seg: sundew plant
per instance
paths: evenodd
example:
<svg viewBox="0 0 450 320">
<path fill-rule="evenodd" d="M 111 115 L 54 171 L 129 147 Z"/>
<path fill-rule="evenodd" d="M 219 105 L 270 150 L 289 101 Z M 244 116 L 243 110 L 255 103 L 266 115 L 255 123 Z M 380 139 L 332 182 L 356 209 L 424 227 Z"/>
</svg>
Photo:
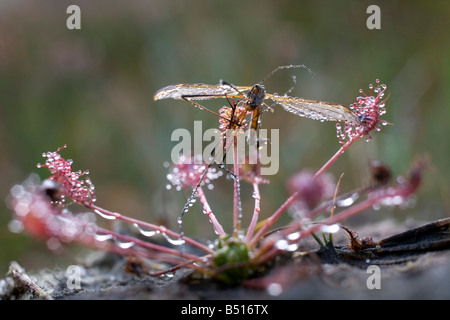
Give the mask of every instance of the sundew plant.
<svg viewBox="0 0 450 320">
<path fill-rule="evenodd" d="M 236 160 L 231 168 L 198 160 L 198 155 L 181 156 L 178 162 L 168 166 L 167 177 L 174 190 L 188 190 L 190 195 L 184 208 L 180 208 L 179 230 L 171 230 L 163 226 L 135 219 L 125 214 L 97 205 L 95 189 L 87 171 L 74 171 L 72 160 L 67 160 L 62 156 L 65 146 L 51 152 L 44 153 L 45 162 L 37 166 L 49 170 L 51 176 L 42 182 L 34 175 L 11 189 L 10 206 L 15 215 L 9 226 L 12 232 L 28 232 L 31 236 L 44 240 L 50 250 L 58 252 L 71 243 L 80 243 L 89 247 L 125 256 L 156 260 L 167 266 L 163 269 L 147 269 L 150 275 L 159 276 L 187 268 L 208 279 L 213 279 L 229 285 L 244 285 L 258 281 L 262 283 L 272 262 L 279 256 L 295 252 L 304 238 L 335 232 L 340 229 L 340 223 L 350 217 L 361 213 L 375 206 L 406 206 L 420 184 L 424 164 L 421 160 L 414 163 L 408 175 L 399 177 L 391 184 L 381 165 L 373 164 L 373 183 L 366 187 L 357 187 L 354 191 L 339 195 L 339 180 L 336 184 L 328 170 L 339 157 L 357 141 L 361 139 L 368 141 L 388 123 L 380 117 L 386 113 L 386 86 L 378 81 L 370 86 L 367 95 L 360 89 L 360 95 L 348 109 L 345 118 L 336 120 L 337 136 L 340 146 L 336 153 L 316 168 L 294 173 L 287 183 L 290 195 L 267 219 L 260 219 L 259 214 L 265 203 L 260 193 L 260 187 L 268 187 L 269 179 L 260 175 L 260 163 L 240 163 Z M 223 149 L 227 152 L 236 151 L 236 140 L 246 127 L 256 125 L 254 112 L 246 107 L 248 96 L 244 95 L 235 99 L 228 99 L 230 106 L 220 110 L 218 127 L 224 140 Z M 231 177 L 234 186 L 230 192 L 230 207 L 228 219 L 233 219 L 232 230 L 226 230 L 216 216 L 204 190 L 212 181 L 226 176 Z M 200 202 L 205 218 L 209 220 L 216 235 L 216 239 L 208 239 L 203 242 L 196 240 L 182 230 L 183 217 L 196 201 Z M 130 225 L 135 234 L 124 234 L 98 226 L 97 218 L 109 220 L 118 220 Z M 254 206 L 252 212 L 242 212 L 240 188 L 245 182 L 251 185 Z M 290 209 L 294 209 L 288 224 L 275 228 L 275 224 Z M 242 225 L 242 215 L 252 216 L 249 225 Z M 85 208 L 77 213 L 72 209 L 76 205 Z M 157 237 L 162 237 L 164 241 L 152 241 Z M 326 219 L 318 219 L 325 212 Z"/>
</svg>

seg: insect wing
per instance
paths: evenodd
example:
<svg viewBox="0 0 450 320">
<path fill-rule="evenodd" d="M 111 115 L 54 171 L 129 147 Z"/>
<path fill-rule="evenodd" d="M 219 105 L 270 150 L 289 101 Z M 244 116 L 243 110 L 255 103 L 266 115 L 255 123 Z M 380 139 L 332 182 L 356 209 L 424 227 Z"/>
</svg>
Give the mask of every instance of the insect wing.
<svg viewBox="0 0 450 320">
<path fill-rule="evenodd" d="M 272 94 L 267 94 L 266 97 L 281 105 L 285 110 L 297 115 L 315 120 L 330 121 L 346 121 L 358 125 L 360 122 L 357 116 L 347 108 L 341 105 L 325 102 L 305 99 L 294 97 L 280 96 Z"/>
<path fill-rule="evenodd" d="M 237 96 L 242 97 L 242 92 L 251 88 L 252 87 L 233 87 L 225 84 L 221 85 L 195 84 L 176 84 L 164 87 L 157 91 L 154 96 L 154 100 L 169 99 L 182 99 L 183 97 L 188 98 L 192 100 L 205 100 L 217 98 L 222 98 L 227 96 L 232 97 Z M 239 92 L 235 91 L 238 90 Z"/>
</svg>

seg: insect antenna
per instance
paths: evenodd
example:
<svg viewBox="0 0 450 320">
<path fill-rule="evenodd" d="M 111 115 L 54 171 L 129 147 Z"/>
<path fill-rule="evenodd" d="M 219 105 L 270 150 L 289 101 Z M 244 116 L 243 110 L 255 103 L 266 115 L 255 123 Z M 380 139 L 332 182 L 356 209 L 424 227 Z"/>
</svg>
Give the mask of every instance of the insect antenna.
<svg viewBox="0 0 450 320">
<path fill-rule="evenodd" d="M 288 96 L 293 90 L 295 88 L 296 82 L 296 76 L 294 75 L 291 76 L 292 80 L 292 84 L 290 88 L 281 96 L 285 97 Z M 273 108 L 277 103 L 278 102 L 273 102 L 269 105 L 268 106 L 265 102 L 264 104 L 266 107 L 265 109 L 261 110 L 261 114 L 262 113 L 269 111 L 273 112 Z"/>
<path fill-rule="evenodd" d="M 306 69 L 313 77 L 314 79 L 315 75 L 315 74 L 311 69 L 304 65 L 287 65 L 283 66 L 280 66 L 275 69 L 263 78 L 259 83 L 260 84 L 267 80 L 275 73 L 280 70 L 286 69 L 297 68 Z M 292 92 L 295 87 L 296 83 L 296 77 L 297 76 L 293 75 L 291 76 L 292 80 L 292 84 L 291 86 L 282 96 L 286 97 L 287 96 Z M 261 110 L 261 114 L 262 113 L 269 111 L 269 110 L 273 112 L 273 107 L 278 103 L 276 102 L 271 103 L 273 104 L 267 105 L 266 106 L 265 110 Z"/>
<path fill-rule="evenodd" d="M 306 69 L 314 78 L 315 76 L 315 74 L 311 69 L 304 65 L 285 65 L 283 66 L 279 66 L 263 78 L 258 84 L 261 84 L 271 77 L 272 75 L 280 70 L 287 69 L 295 68 L 299 68 Z"/>
</svg>

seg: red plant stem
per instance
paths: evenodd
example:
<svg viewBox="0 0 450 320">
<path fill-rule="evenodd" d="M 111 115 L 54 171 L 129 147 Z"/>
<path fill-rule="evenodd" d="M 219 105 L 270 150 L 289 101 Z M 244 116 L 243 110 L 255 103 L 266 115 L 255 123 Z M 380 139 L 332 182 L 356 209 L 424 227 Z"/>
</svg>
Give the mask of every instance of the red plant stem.
<svg viewBox="0 0 450 320">
<path fill-rule="evenodd" d="M 202 267 L 192 262 L 194 261 L 188 261 L 181 263 L 170 268 L 165 270 L 154 272 L 150 272 L 149 275 L 154 276 L 160 276 L 164 274 L 174 272 L 182 268 L 186 267 L 194 269 L 199 271 L 205 274 L 211 273 L 211 272 L 208 268 Z M 203 260 L 206 260 L 211 256 L 209 255 L 202 257 Z"/>
<path fill-rule="evenodd" d="M 256 246 L 258 242 L 264 235 L 267 231 L 276 221 L 281 215 L 281 214 L 291 206 L 298 197 L 300 194 L 300 192 L 296 192 L 291 196 L 272 214 L 266 221 L 256 234 L 250 241 L 248 245 L 250 249 L 252 249 Z"/>
<path fill-rule="evenodd" d="M 119 240 L 126 242 L 130 242 L 143 248 L 175 256 L 180 257 L 180 251 L 167 247 L 148 242 L 130 236 L 119 234 L 107 229 L 98 228 L 98 232 L 102 234 L 107 234 L 111 235 L 114 239 Z M 183 253 L 183 257 L 194 261 L 203 262 L 200 257 L 187 253 Z M 129 249 L 125 249 L 125 252 L 127 252 Z"/>
<path fill-rule="evenodd" d="M 233 166 L 234 176 L 234 186 L 233 209 L 233 236 L 237 238 L 241 225 L 241 215 L 240 192 L 239 169 L 238 159 L 237 136 L 238 135 L 234 135 L 233 140 Z"/>
<path fill-rule="evenodd" d="M 179 264 L 183 262 L 183 260 L 177 257 L 164 254 L 163 253 L 146 250 L 133 248 L 119 248 L 116 244 L 110 243 L 105 243 L 100 246 L 97 241 L 92 238 L 85 239 L 80 239 L 80 242 L 87 246 L 96 249 L 100 249 L 112 253 L 124 256 L 144 257 L 150 259 L 156 260 L 167 263 L 175 265 Z"/>
<path fill-rule="evenodd" d="M 87 202 L 83 204 L 88 208 L 101 213 L 107 216 L 115 217 L 114 218 L 131 224 L 135 224 L 141 227 L 147 228 L 149 229 L 158 231 L 176 239 L 180 239 L 180 235 L 177 233 L 170 230 L 163 226 L 158 226 L 132 218 L 128 217 L 116 212 L 112 212 L 103 208 L 97 206 L 92 203 L 87 203 Z M 185 242 L 206 252 L 212 254 L 213 250 L 202 244 L 188 237 L 183 236 L 183 239 Z"/>
<path fill-rule="evenodd" d="M 416 190 L 412 187 L 407 188 L 399 188 L 395 189 L 391 188 L 379 194 L 369 198 L 362 202 L 352 206 L 345 210 L 339 213 L 334 215 L 322 223 L 315 224 L 309 228 L 301 231 L 300 237 L 290 242 L 297 242 L 304 238 L 321 229 L 322 225 L 331 225 L 351 217 L 371 207 L 386 198 L 398 196 L 406 197 L 412 194 Z M 274 239 L 268 239 L 268 244 L 261 247 L 261 256 L 257 259 L 257 263 L 263 263 L 275 257 L 281 250 L 273 246 Z M 282 235 L 273 235 L 278 239 L 282 238 L 284 240 L 287 235 L 301 230 L 303 224 L 296 222 L 282 232 Z M 270 249 L 267 252 L 266 249 Z"/>
<path fill-rule="evenodd" d="M 357 140 L 350 140 L 342 146 L 341 147 L 322 167 L 316 172 L 315 177 L 319 177 L 321 175 L 342 155 L 346 149 L 348 149 L 353 142 Z"/>
<path fill-rule="evenodd" d="M 222 226 L 218 221 L 211 209 L 201 186 L 197 189 L 197 193 L 203 206 L 204 213 L 207 215 L 214 228 L 214 229 L 218 236 L 221 236 L 225 234 L 225 233 Z"/>
<path fill-rule="evenodd" d="M 258 221 L 258 219 L 260 211 L 260 199 L 259 184 L 256 180 L 254 183 L 253 181 L 253 187 L 254 191 L 253 192 L 253 196 L 255 200 L 255 205 L 253 215 L 246 236 L 246 242 L 249 243 L 254 233 L 255 228 Z"/>
<path fill-rule="evenodd" d="M 300 195 L 300 192 L 295 192 L 282 204 L 278 210 L 273 213 L 271 217 L 267 219 L 265 224 L 261 228 L 255 236 L 249 243 L 250 248 L 254 248 L 258 242 L 264 235 L 271 226 L 275 223 L 285 210 L 287 210 L 295 201 Z M 314 177 L 316 178 L 323 174 L 343 153 L 355 140 L 351 140 L 346 143 L 317 171 Z"/>
<path fill-rule="evenodd" d="M 101 249 L 113 253 L 125 256 L 145 257 L 173 264 L 178 264 L 184 262 L 186 258 L 200 262 L 204 262 L 197 256 L 185 254 L 182 258 L 179 251 L 163 246 L 143 241 L 130 236 L 119 234 L 110 230 L 95 226 L 86 223 L 82 223 L 83 229 L 90 230 L 89 232 L 80 234 L 75 241 L 85 244 L 87 246 L 97 249 Z M 102 241 L 97 239 L 94 235 L 101 235 L 110 235 L 111 239 L 123 241 L 125 243 L 129 242 L 141 247 L 143 247 L 140 249 L 133 247 L 122 247 L 117 243 L 106 240 Z M 61 213 L 64 218 L 73 221 L 73 223 L 81 223 L 74 217 Z M 147 249 L 142 251 L 142 248 Z"/>
</svg>

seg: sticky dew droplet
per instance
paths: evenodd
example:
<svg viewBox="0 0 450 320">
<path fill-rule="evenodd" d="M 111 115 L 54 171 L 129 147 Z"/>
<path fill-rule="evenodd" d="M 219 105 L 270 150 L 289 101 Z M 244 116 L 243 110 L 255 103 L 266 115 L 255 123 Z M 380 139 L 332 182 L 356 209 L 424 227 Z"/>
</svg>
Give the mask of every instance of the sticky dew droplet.
<svg viewBox="0 0 450 320">
<path fill-rule="evenodd" d="M 356 192 L 352 194 L 349 197 L 342 199 L 336 201 L 336 205 L 340 207 L 347 207 L 353 204 L 359 197 L 360 196 L 359 193 Z"/>
<path fill-rule="evenodd" d="M 95 234 L 94 236 L 95 240 L 102 242 L 105 241 L 112 239 L 113 239 L 113 236 L 110 234 Z"/>
<path fill-rule="evenodd" d="M 331 225 L 322 225 L 320 229 L 322 231 L 320 232 L 329 233 L 335 233 L 339 231 L 340 230 L 340 226 L 337 224 L 333 224 Z"/>
<path fill-rule="evenodd" d="M 115 242 L 120 248 L 124 249 L 128 249 L 134 246 L 136 244 L 133 242 L 123 242 L 116 240 Z"/>
<path fill-rule="evenodd" d="M 151 230 L 145 230 L 141 228 L 138 224 L 134 223 L 133 226 L 138 229 L 138 230 L 142 235 L 147 237 L 151 237 L 158 233 L 157 231 Z"/>
<path fill-rule="evenodd" d="M 10 232 L 15 233 L 20 233 L 22 232 L 24 228 L 23 223 L 19 220 L 13 220 L 8 223 L 8 228 Z"/>
<path fill-rule="evenodd" d="M 97 209 L 95 209 L 94 212 L 101 216 L 103 218 L 109 220 L 115 220 L 116 218 L 115 216 L 103 213 Z"/>
<path fill-rule="evenodd" d="M 289 244 L 289 242 L 288 241 L 284 239 L 279 239 L 281 240 L 276 241 L 275 246 L 277 248 L 280 250 L 287 251 L 291 252 L 297 250 L 298 246 L 297 244 Z"/>
<path fill-rule="evenodd" d="M 301 234 L 301 232 L 299 231 L 297 232 L 292 233 L 288 235 L 287 234 L 287 239 L 293 241 L 294 241 L 300 238 Z"/>
<path fill-rule="evenodd" d="M 283 291 L 283 290 L 282 286 L 278 283 L 270 283 L 267 287 L 266 291 L 269 295 L 274 296 L 279 296 Z"/>
<path fill-rule="evenodd" d="M 167 272 L 163 274 L 162 273 L 161 278 L 163 278 L 170 279 L 174 277 L 175 273 L 174 275 L 174 272 Z"/>
<path fill-rule="evenodd" d="M 185 240 L 181 238 L 175 239 L 171 238 L 165 233 L 161 233 L 166 240 L 171 244 L 177 246 L 183 245 L 185 242 Z"/>
</svg>

